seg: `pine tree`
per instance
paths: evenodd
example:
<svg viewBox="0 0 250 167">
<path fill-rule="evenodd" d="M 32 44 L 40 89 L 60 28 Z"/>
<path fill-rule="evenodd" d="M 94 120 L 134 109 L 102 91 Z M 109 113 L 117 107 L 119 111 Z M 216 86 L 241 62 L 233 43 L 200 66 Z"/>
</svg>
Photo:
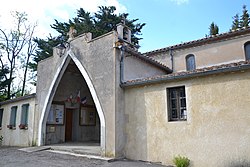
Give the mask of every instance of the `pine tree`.
<svg viewBox="0 0 250 167">
<path fill-rule="evenodd" d="M 249 16 L 248 11 L 246 8 L 246 5 L 243 5 L 242 15 L 240 21 L 240 26 L 241 28 L 246 27 L 250 26 L 249 25 L 250 20 Z"/>
<path fill-rule="evenodd" d="M 231 30 L 238 30 L 236 29 L 240 28 L 239 15 L 237 14 L 233 17 L 233 21 L 232 25 Z"/>
<path fill-rule="evenodd" d="M 131 38 L 133 45 L 137 45 L 142 38 L 139 38 L 142 29 L 145 25 L 145 23 L 135 23 L 139 20 L 137 19 L 128 20 L 128 13 L 119 14 L 119 15 L 115 14 L 116 7 L 112 6 L 107 7 L 105 6 L 101 6 L 98 11 L 93 16 L 88 12 L 81 8 L 77 12 L 77 16 L 74 18 L 69 20 L 69 22 L 60 22 L 57 20 L 55 20 L 55 23 L 50 27 L 57 31 L 60 35 L 56 37 L 49 36 L 46 40 L 36 38 L 35 41 L 38 46 L 38 50 L 36 51 L 36 55 L 33 59 L 35 63 L 30 64 L 30 68 L 34 71 L 38 70 L 37 69 L 37 64 L 39 61 L 51 56 L 52 56 L 52 49 L 60 43 L 67 41 L 68 38 L 67 33 L 72 25 L 77 31 L 77 35 L 84 33 L 91 32 L 93 38 L 100 36 L 106 33 L 116 29 L 116 25 L 120 23 L 125 16 L 125 21 L 127 26 L 131 28 Z"/>
<path fill-rule="evenodd" d="M 210 25 L 209 30 L 209 34 L 212 35 L 210 36 L 215 35 L 219 33 L 219 28 L 213 21 Z"/>
<path fill-rule="evenodd" d="M 7 99 L 7 93 L 8 95 L 7 90 L 8 84 L 12 81 L 5 76 L 9 73 L 9 71 L 7 67 L 2 65 L 0 71 L 0 101 L 3 101 Z"/>
</svg>

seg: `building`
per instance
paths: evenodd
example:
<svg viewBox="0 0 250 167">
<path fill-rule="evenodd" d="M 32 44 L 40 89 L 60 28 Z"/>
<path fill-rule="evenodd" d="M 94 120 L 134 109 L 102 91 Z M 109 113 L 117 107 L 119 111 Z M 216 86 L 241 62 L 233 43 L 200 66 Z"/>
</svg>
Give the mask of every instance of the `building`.
<svg viewBox="0 0 250 167">
<path fill-rule="evenodd" d="M 12 100 L 1 103 L 0 118 L 1 128 L 0 133 L 4 138 L 2 145 L 21 145 L 26 146 L 39 145 L 47 145 L 71 141 L 80 142 L 96 142 L 100 144 L 101 155 L 109 157 L 126 157 L 130 159 L 158 162 L 165 164 L 172 164 L 172 160 L 175 155 L 182 155 L 188 157 L 191 161 L 191 166 L 197 167 L 208 166 L 237 166 L 250 164 L 250 112 L 248 112 L 250 104 L 250 27 L 209 37 L 141 54 L 130 42 L 130 30 L 125 25 L 119 24 L 116 30 L 93 39 L 90 33 L 83 34 L 77 37 L 71 35 L 69 41 L 61 48 L 54 48 L 53 56 L 40 62 L 38 68 L 37 94 Z"/>
</svg>

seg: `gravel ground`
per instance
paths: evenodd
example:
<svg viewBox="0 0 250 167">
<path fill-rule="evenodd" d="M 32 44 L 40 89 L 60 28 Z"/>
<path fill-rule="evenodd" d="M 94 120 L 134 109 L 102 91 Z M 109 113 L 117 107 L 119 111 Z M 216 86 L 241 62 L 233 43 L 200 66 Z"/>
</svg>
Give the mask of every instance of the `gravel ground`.
<svg viewBox="0 0 250 167">
<path fill-rule="evenodd" d="M 50 151 L 44 151 L 29 153 L 18 150 L 20 148 L 16 147 L 0 147 L 0 167 L 60 167 L 64 166 L 69 167 L 101 167 L 99 166 L 108 167 L 165 167 L 163 166 L 158 164 L 154 164 L 145 162 L 136 161 L 122 160 L 111 162 L 109 162 L 101 160 L 91 159 L 69 155 L 62 154 L 49 152 Z"/>
</svg>

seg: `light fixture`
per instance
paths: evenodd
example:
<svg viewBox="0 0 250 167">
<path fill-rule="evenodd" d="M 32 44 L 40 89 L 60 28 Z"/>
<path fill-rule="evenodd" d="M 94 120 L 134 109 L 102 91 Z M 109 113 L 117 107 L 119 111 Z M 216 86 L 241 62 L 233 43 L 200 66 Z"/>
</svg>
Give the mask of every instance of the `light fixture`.
<svg viewBox="0 0 250 167">
<path fill-rule="evenodd" d="M 60 44 L 56 46 L 57 50 L 57 54 L 61 57 L 63 56 L 66 50 L 66 45 L 65 47 L 64 43 L 60 43 Z"/>
</svg>

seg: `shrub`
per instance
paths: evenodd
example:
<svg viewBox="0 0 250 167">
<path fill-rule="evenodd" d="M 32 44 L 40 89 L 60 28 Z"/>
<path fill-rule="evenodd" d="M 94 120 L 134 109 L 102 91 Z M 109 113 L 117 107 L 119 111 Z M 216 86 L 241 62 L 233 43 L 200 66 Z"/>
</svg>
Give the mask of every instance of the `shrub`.
<svg viewBox="0 0 250 167">
<path fill-rule="evenodd" d="M 176 166 L 177 167 L 188 167 L 190 163 L 190 160 L 186 157 L 183 156 L 183 157 L 179 155 L 177 156 L 175 156 L 173 160 L 173 161 Z"/>
<path fill-rule="evenodd" d="M 3 140 L 3 136 L 0 136 L 0 145 L 2 145 Z"/>
</svg>

